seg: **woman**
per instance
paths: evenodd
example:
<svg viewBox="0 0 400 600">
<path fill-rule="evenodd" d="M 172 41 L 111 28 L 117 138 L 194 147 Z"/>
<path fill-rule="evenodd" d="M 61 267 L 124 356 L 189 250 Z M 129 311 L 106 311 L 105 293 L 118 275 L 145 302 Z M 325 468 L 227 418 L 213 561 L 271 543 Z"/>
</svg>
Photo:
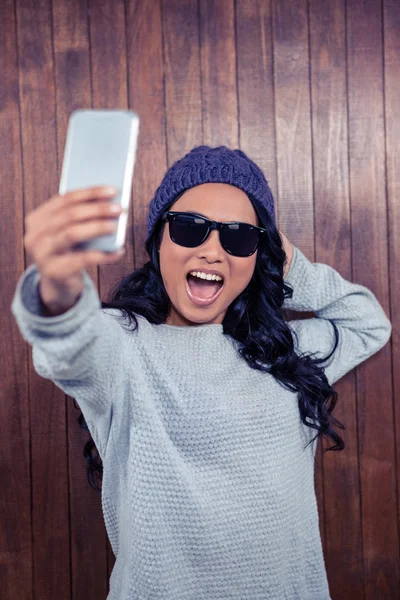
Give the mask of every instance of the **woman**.
<svg viewBox="0 0 400 600">
<path fill-rule="evenodd" d="M 162 600 L 273 599 L 325 600 L 330 598 L 319 531 L 314 481 L 316 438 L 323 433 L 334 441 L 333 451 L 345 447 L 332 425 L 343 427 L 331 414 L 337 398 L 331 384 L 386 345 L 392 328 L 375 296 L 363 286 L 346 281 L 330 266 L 311 262 L 276 229 L 273 197 L 262 172 L 242 151 L 201 146 L 191 151 L 168 170 L 150 205 L 146 246 L 150 261 L 117 284 L 109 303 L 102 303 L 85 267 L 118 259 L 96 251 L 72 252 L 75 243 L 106 233 L 112 196 L 106 189 L 80 191 L 51 199 L 28 216 L 25 244 L 35 260 L 19 281 L 11 309 L 26 340 L 32 345 L 35 370 L 77 400 L 103 463 L 102 502 L 105 524 L 116 559 L 110 582 L 109 600 L 158 599 Z M 283 308 L 317 313 L 313 319 L 285 321 Z"/>
</svg>

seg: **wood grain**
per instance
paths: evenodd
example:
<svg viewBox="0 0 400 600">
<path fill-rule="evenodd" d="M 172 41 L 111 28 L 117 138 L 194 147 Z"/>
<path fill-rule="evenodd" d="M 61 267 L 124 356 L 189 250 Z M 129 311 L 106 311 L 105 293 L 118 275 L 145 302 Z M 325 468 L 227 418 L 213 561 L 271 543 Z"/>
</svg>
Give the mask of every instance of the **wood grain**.
<svg viewBox="0 0 400 600">
<path fill-rule="evenodd" d="M 233 0 L 226 0 L 222 2 L 216 2 L 212 0 L 201 0 L 200 5 L 200 37 L 202 88 L 203 116 L 204 143 L 212 147 L 224 145 L 232 149 L 237 148 L 239 142 L 236 69 L 235 38 L 234 5 Z"/>
<path fill-rule="evenodd" d="M 350 173 L 353 278 L 373 291 L 388 315 L 389 309 L 387 222 L 385 167 L 385 130 L 384 125 L 382 20 L 381 3 L 350 0 L 347 4 L 347 19 Z M 398 591 L 399 540 L 397 527 L 393 527 L 397 517 L 396 504 L 396 477 L 394 455 L 393 400 L 390 345 L 388 343 L 380 352 L 356 369 L 359 440 L 362 526 L 364 559 L 365 599 L 370 600 L 378 598 L 395 598 Z"/>
<path fill-rule="evenodd" d="M 0 419 L 1 425 L 0 463 L 1 474 L 0 497 L 1 516 L 0 521 L 0 570 L 1 592 L 5 598 L 19 598 L 23 600 L 30 600 L 33 576 L 33 551 L 32 544 L 30 423 L 29 412 L 29 364 L 28 347 L 22 339 L 15 321 L 10 314 L 10 307 L 17 282 L 25 267 L 23 242 L 24 226 L 22 159 L 20 135 L 18 69 L 18 53 L 13 0 L 6 0 L 0 6 L 0 68 L 2 75 L 2 85 L 0 91 L 0 168 L 2 185 L 1 194 L 1 217 L 2 227 L 0 260 L 1 286 L 0 348 L 2 381 L 0 392 Z"/>
<path fill-rule="evenodd" d="M 30 364 L 29 375 L 32 466 L 32 506 L 34 573 L 32 594 L 34 598 L 69 600 L 70 595 L 69 495 L 65 396 L 53 383 L 38 376 Z M 26 214 L 54 195 L 58 188 L 56 108 L 52 38 L 52 8 L 49 0 L 18 0 L 16 6 L 18 44 L 21 123 L 23 154 L 24 206 Z"/>
<path fill-rule="evenodd" d="M 277 169 L 277 178 L 279 201 L 280 226 L 287 237 L 294 243 L 298 245 L 310 260 L 314 260 L 314 221 L 313 198 L 311 134 L 309 79 L 309 62 L 307 4 L 305 0 L 293 3 L 288 0 L 273 3 L 273 36 L 274 72 Z"/>
<path fill-rule="evenodd" d="M 396 454 L 395 458 L 397 493 L 397 529 L 400 523 L 400 413 L 397 399 L 400 395 L 400 268 L 400 127 L 399 109 L 400 103 L 400 76 L 399 72 L 400 60 L 400 3 L 396 0 L 385 0 L 383 4 L 384 70 L 385 125 L 386 139 L 386 170 L 387 188 L 389 281 L 390 316 L 393 326 L 391 345 L 392 350 L 393 400 L 394 425 L 396 435 L 395 442 Z M 396 580 L 400 583 L 400 571 L 398 559 L 395 554 L 394 567 Z M 396 529 L 395 523 L 392 529 Z"/>
<path fill-rule="evenodd" d="M 202 121 L 202 101 L 200 81 L 200 60 L 198 4 L 196 0 L 163 0 L 163 30 L 165 77 L 166 136 L 168 155 L 168 167 L 194 147 L 203 144 Z"/>
<path fill-rule="evenodd" d="M 251 2 L 238 2 L 236 6 L 237 62 L 237 69 L 239 113 L 240 148 L 263 170 L 274 197 L 277 222 L 279 221 L 279 202 L 277 186 L 276 159 L 276 146 L 274 106 L 273 57 L 272 34 L 272 11 L 271 2 L 262 0 L 255 0 Z"/>
<path fill-rule="evenodd" d="M 318 0 L 311 0 L 309 5 L 311 86 L 312 104 L 312 126 L 316 253 L 316 261 L 331 265 L 347 280 L 352 280 L 351 257 L 351 224 L 349 191 L 347 110 L 345 17 L 344 2 L 328 3 Z M 325 524 L 325 557 L 332 598 L 363 598 L 362 547 L 359 480 L 358 475 L 357 414 L 355 380 L 355 373 L 351 372 L 334 386 L 339 395 L 334 414 L 345 426 L 345 430 L 337 430 L 345 443 L 345 450 L 339 453 L 330 452 L 323 455 L 323 473 Z M 324 439 L 322 446 L 326 450 L 333 442 Z"/>
<path fill-rule="evenodd" d="M 128 33 L 127 39 L 128 89 L 130 106 L 140 115 L 140 125 L 138 149 L 133 185 L 133 224 L 134 246 L 134 264 L 137 268 L 149 259 L 144 249 L 146 235 L 146 222 L 149 204 L 165 172 L 167 165 L 165 129 L 165 119 L 163 54 L 161 8 L 159 3 L 155 3 L 150 0 L 131 0 L 127 6 L 127 18 L 126 29 Z"/>
</svg>

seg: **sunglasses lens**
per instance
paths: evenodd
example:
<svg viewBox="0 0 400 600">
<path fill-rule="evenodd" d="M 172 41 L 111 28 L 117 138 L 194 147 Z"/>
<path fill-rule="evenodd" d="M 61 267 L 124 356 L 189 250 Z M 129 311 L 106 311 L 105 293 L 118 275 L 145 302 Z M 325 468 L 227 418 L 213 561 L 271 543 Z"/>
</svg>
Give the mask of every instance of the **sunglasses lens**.
<svg viewBox="0 0 400 600">
<path fill-rule="evenodd" d="M 195 247 L 200 245 L 204 240 L 207 234 L 208 228 L 207 222 L 199 217 L 180 214 L 182 215 L 174 215 L 170 222 L 170 234 L 173 241 L 178 244 L 185 247 Z"/>
<path fill-rule="evenodd" d="M 260 232 L 250 225 L 243 223 L 235 223 L 231 224 L 225 224 L 220 231 L 220 237 L 221 243 L 225 250 L 233 255 L 241 257 L 249 256 L 255 252 L 260 238 Z"/>
</svg>

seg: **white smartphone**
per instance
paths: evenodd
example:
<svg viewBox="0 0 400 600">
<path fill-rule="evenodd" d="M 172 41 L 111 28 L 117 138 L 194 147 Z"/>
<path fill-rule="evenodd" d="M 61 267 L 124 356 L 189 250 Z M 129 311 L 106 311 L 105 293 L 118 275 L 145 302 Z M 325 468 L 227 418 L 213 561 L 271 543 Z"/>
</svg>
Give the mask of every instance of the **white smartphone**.
<svg viewBox="0 0 400 600">
<path fill-rule="evenodd" d="M 117 188 L 117 195 L 111 200 L 121 205 L 123 209 L 118 219 L 118 229 L 111 234 L 103 235 L 75 245 L 74 250 L 96 249 L 106 252 L 114 252 L 123 247 L 125 242 L 134 166 L 135 161 L 139 126 L 139 118 L 135 112 L 127 110 L 76 110 L 71 115 L 69 121 L 64 156 L 59 191 L 59 195 L 70 191 L 95 186 L 109 185 Z"/>
</svg>

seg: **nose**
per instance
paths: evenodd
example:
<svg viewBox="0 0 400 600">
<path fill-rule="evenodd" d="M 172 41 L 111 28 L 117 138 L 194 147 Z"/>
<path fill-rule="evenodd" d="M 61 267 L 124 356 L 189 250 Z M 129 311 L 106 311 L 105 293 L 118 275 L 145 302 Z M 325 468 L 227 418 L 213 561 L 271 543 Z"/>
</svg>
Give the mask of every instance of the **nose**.
<svg viewBox="0 0 400 600">
<path fill-rule="evenodd" d="M 209 262 L 220 262 L 223 260 L 225 252 L 220 243 L 219 236 L 219 232 L 213 229 L 205 241 L 198 248 L 197 254 L 197 258 L 201 259 L 205 259 Z"/>
</svg>

